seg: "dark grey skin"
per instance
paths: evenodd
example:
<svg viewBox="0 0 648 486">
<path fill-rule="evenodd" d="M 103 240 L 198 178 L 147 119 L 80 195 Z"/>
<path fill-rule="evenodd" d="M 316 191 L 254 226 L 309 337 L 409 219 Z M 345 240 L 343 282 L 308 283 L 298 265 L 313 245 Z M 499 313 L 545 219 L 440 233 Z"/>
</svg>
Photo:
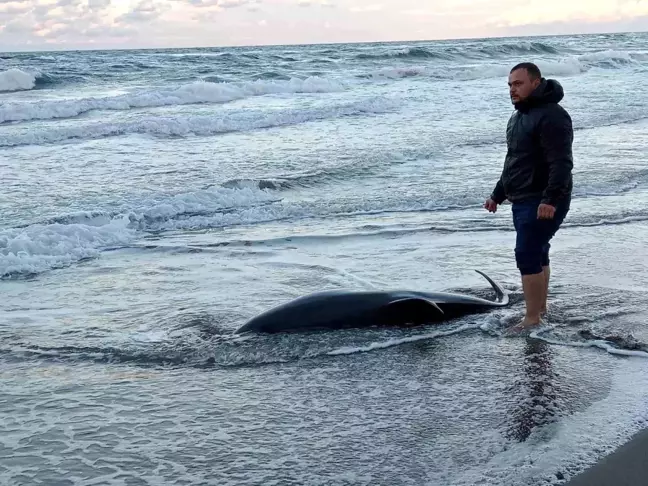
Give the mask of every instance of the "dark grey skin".
<svg viewBox="0 0 648 486">
<path fill-rule="evenodd" d="M 434 293 L 411 291 L 325 291 L 304 296 L 271 309 L 253 318 L 237 330 L 238 334 L 251 332 L 258 333 L 282 333 L 333 330 L 387 326 L 407 326 L 438 323 L 466 315 L 487 312 L 495 308 L 507 306 L 509 302 L 508 294 L 496 283 L 482 272 L 476 271 L 489 281 L 496 294 L 497 300 L 492 301 L 473 296 L 440 292 Z"/>
</svg>

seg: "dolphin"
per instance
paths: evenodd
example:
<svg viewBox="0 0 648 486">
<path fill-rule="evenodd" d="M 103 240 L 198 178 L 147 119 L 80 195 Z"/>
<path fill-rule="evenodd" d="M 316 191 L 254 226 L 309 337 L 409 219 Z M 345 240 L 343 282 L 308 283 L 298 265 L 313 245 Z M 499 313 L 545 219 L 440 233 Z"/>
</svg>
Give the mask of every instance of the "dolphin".
<svg viewBox="0 0 648 486">
<path fill-rule="evenodd" d="M 442 292 L 426 292 L 401 290 L 371 291 L 330 290 L 310 294 L 279 305 L 251 319 L 236 331 L 236 334 L 249 333 L 283 333 L 313 331 L 336 330 L 355 328 L 417 325 L 441 322 L 470 314 L 482 313 L 509 304 L 509 297 L 502 287 L 481 271 L 475 270 L 490 283 L 496 294 L 496 300 L 488 300 L 473 296 Z"/>
</svg>

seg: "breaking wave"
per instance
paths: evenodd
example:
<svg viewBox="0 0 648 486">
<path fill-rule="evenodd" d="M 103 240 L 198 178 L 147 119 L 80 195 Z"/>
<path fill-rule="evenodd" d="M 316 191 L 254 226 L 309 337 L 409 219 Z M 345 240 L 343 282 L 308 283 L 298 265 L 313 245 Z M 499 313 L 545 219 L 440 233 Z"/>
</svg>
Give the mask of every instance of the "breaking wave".
<svg viewBox="0 0 648 486">
<path fill-rule="evenodd" d="M 512 222 L 507 218 L 499 218 L 488 221 L 478 220 L 468 214 L 458 217 L 442 216 L 449 211 L 471 211 L 481 206 L 481 198 L 458 196 L 423 202 L 417 194 L 396 198 L 375 197 L 369 200 L 354 198 L 332 200 L 295 201 L 285 200 L 283 191 L 291 189 L 294 181 L 275 179 L 234 179 L 215 187 L 155 199 L 138 207 L 126 207 L 112 212 L 90 211 L 58 216 L 38 223 L 0 230 L 0 278 L 13 278 L 37 274 L 53 269 L 66 267 L 83 260 L 98 257 L 102 251 L 127 247 L 138 247 L 137 239 L 145 235 L 175 231 L 190 231 L 292 220 L 296 221 L 323 218 L 352 218 L 403 213 L 437 213 L 443 215 L 428 223 L 413 221 L 409 224 L 393 226 L 373 225 L 351 228 L 325 235 L 293 235 L 289 239 L 366 238 L 392 236 L 396 237 L 423 232 L 441 234 L 513 231 Z M 565 221 L 564 228 L 609 226 L 648 221 L 648 213 L 638 210 L 611 214 L 574 214 Z M 213 246 L 249 246 L 255 242 L 231 240 L 213 244 Z M 286 238 L 269 238 L 256 244 L 285 244 Z"/>
<path fill-rule="evenodd" d="M 282 93 L 325 93 L 343 90 L 344 86 L 336 81 L 315 77 L 310 77 L 305 79 L 294 78 L 287 81 L 258 80 L 253 82 L 235 83 L 215 83 L 204 81 L 196 82 L 167 90 L 145 91 L 112 97 L 30 102 L 9 102 L 0 106 L 0 122 L 39 120 L 74 117 L 93 110 L 127 110 L 135 108 L 155 107 L 204 103 L 223 103 L 254 96 Z M 28 74 L 30 83 L 28 89 L 33 88 L 36 79 Z M 28 85 L 26 78 L 23 86 Z"/>
<path fill-rule="evenodd" d="M 160 116 L 143 118 L 139 120 L 109 123 L 99 122 L 85 125 L 46 129 L 40 131 L 24 130 L 16 134 L 6 133 L 0 139 L 0 147 L 10 147 L 23 145 L 56 143 L 76 139 L 85 140 L 124 135 L 140 134 L 161 137 L 175 137 L 204 136 L 292 125 L 332 118 L 386 113 L 398 106 L 387 99 L 377 99 L 345 104 L 301 109 L 278 110 L 270 112 L 266 111 L 250 110 L 232 113 L 222 112 L 213 115 L 175 116 Z"/>
<path fill-rule="evenodd" d="M 36 84 L 36 77 L 32 74 L 30 74 L 19 69 L 14 68 L 6 71 L 0 72 L 0 92 L 8 92 L 15 91 L 30 90 L 34 88 Z"/>
<path fill-rule="evenodd" d="M 369 52 L 365 52 L 355 55 L 356 59 L 363 60 L 380 60 L 393 58 L 408 59 L 429 59 L 454 60 L 504 57 L 517 54 L 551 54 L 555 55 L 561 53 L 558 49 L 550 45 L 538 42 L 521 42 L 519 43 L 507 43 L 485 47 L 468 46 L 462 47 L 450 46 L 446 48 L 439 47 L 434 49 L 428 47 L 414 46 L 398 49 L 375 49 Z"/>
</svg>

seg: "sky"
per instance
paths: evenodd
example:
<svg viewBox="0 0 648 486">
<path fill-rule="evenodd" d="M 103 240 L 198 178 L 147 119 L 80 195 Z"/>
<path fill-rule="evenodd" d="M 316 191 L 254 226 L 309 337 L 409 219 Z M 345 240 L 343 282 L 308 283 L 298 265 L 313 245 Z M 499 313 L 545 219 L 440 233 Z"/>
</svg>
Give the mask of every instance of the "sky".
<svg viewBox="0 0 648 486">
<path fill-rule="evenodd" d="M 188 47 L 346 42 L 423 40 L 486 37 L 638 31 L 648 31 L 648 0 L 344 0 L 0 0 L 0 50 L 177 47 Z"/>
</svg>

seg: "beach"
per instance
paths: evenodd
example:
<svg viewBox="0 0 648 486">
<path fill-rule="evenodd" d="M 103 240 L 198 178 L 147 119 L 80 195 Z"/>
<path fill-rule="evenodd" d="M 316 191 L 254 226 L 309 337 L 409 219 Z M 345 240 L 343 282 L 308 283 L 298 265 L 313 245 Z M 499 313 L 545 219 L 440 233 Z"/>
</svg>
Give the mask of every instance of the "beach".
<svg viewBox="0 0 648 486">
<path fill-rule="evenodd" d="M 567 483 L 568 486 L 600 486 L 611 485 L 626 486 L 644 484 L 648 468 L 648 429 L 637 434 L 627 443 L 608 456 L 604 458 L 594 466 Z"/>
<path fill-rule="evenodd" d="M 648 34 L 627 34 L 287 46 L 0 53 L 0 485 L 43 484 L 396 485 L 511 486 L 631 484 L 643 476 L 648 415 L 648 246 L 648 86 Z M 574 187 L 570 213 L 552 242 L 549 310 L 545 325 L 528 336 L 506 337 L 506 330 L 523 316 L 525 306 L 514 254 L 515 236 L 509 203 L 492 215 L 482 208 L 501 172 L 506 152 L 505 128 L 512 111 L 506 75 L 520 61 L 536 61 L 545 77 L 560 81 L 574 128 Z M 290 300 L 325 289 L 447 291 L 495 299 L 491 286 L 476 270 L 483 271 L 508 291 L 510 306 L 433 325 L 273 335 L 238 335 L 236 330 L 254 316 Z"/>
</svg>

